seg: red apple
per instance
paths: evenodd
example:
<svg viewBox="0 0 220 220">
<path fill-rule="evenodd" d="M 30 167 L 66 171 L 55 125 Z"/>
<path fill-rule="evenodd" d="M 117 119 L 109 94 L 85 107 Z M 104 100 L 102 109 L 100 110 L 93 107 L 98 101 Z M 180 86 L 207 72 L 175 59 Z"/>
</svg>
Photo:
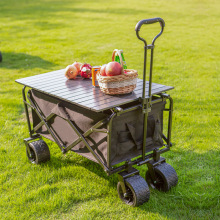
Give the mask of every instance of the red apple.
<svg viewBox="0 0 220 220">
<path fill-rule="evenodd" d="M 65 70 L 65 76 L 69 79 L 75 79 L 78 73 L 77 68 L 76 67 L 72 65 L 68 65 Z"/>
<path fill-rule="evenodd" d="M 106 70 L 105 72 L 107 64 L 105 64 L 103 65 L 102 66 L 100 70 L 100 75 L 105 76 L 106 76 Z"/>
<path fill-rule="evenodd" d="M 109 63 L 108 63 L 105 69 L 106 74 L 107 76 L 111 76 L 120 75 L 121 73 L 122 68 L 120 64 L 118 62 L 114 61 Z"/>
<path fill-rule="evenodd" d="M 79 62 L 75 61 L 72 65 L 76 67 L 78 72 L 78 75 L 80 75 L 80 69 L 83 64 Z"/>
</svg>

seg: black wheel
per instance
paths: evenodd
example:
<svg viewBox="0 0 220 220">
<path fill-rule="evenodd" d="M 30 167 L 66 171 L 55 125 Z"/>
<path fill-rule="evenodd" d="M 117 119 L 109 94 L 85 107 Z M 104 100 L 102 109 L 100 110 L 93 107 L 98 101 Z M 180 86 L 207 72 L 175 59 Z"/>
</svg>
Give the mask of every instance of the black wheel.
<svg viewBox="0 0 220 220">
<path fill-rule="evenodd" d="M 0 62 L 2 62 L 2 55 L 0 50 Z"/>
<path fill-rule="evenodd" d="M 37 140 L 39 141 L 35 141 L 28 144 L 29 149 L 30 153 L 29 153 L 27 149 L 26 150 L 27 156 L 30 162 L 35 164 L 39 164 L 47 161 L 50 160 L 50 152 L 48 147 L 44 140 Z"/>
<path fill-rule="evenodd" d="M 119 197 L 122 201 L 131 206 L 137 206 L 141 205 L 149 200 L 150 196 L 150 193 L 148 185 L 146 181 L 141 176 L 137 175 L 125 179 L 125 185 L 127 192 L 126 198 L 125 195 L 123 193 L 122 189 L 121 184 L 122 183 L 118 182 L 117 189 Z"/>
<path fill-rule="evenodd" d="M 166 192 L 170 190 L 170 188 L 176 186 L 178 182 L 178 177 L 176 172 L 174 168 L 170 165 L 166 163 L 163 163 L 155 167 L 154 168 L 156 179 L 153 183 L 153 181 L 152 179 L 149 171 L 146 172 L 146 180 L 151 187 L 154 188 L 158 189 L 158 190 Z"/>
</svg>

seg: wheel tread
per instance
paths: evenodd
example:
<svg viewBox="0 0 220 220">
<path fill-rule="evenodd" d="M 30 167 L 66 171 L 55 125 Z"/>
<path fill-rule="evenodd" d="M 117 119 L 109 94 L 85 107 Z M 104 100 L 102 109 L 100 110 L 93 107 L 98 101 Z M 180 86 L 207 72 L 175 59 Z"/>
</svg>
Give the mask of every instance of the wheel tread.
<svg viewBox="0 0 220 220">
<path fill-rule="evenodd" d="M 126 184 L 127 184 L 132 187 L 136 195 L 136 201 L 137 199 L 135 206 L 137 206 L 141 205 L 149 200 L 150 196 L 150 191 L 147 182 L 141 176 L 137 175 L 130 177 L 126 179 L 125 180 Z"/>
<path fill-rule="evenodd" d="M 157 172 L 157 171 L 163 175 L 166 179 L 167 186 L 164 191 L 167 191 L 171 189 L 169 188 L 176 186 L 178 182 L 178 177 L 176 172 L 174 168 L 170 165 L 166 163 L 163 163 L 155 167 L 155 171 Z"/>
<path fill-rule="evenodd" d="M 36 160 L 32 162 L 38 164 L 41 163 L 45 162 L 49 160 L 50 160 L 50 152 L 48 147 L 44 140 L 39 140 L 37 141 L 36 141 L 29 143 L 29 145 L 33 150 L 35 154 L 36 158 Z"/>
</svg>

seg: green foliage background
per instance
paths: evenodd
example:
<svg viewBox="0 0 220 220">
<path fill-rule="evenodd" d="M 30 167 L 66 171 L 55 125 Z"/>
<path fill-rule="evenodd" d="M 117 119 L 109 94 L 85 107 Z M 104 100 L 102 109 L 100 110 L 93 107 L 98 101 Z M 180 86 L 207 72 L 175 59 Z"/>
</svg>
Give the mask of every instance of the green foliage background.
<svg viewBox="0 0 220 220">
<path fill-rule="evenodd" d="M 220 33 L 220 2 L 216 0 L 168 0 L 146 1 L 132 0 L 110 1 L 100 0 L 92 1 L 48 0 L 30 1 L 0 0 L 0 50 L 3 56 L 3 61 L 0 65 L 0 209 L 1 219 L 220 219 L 220 213 L 220 111 L 220 77 L 219 66 L 220 45 L 219 41 Z M 137 69 L 141 79 L 143 66 L 143 43 L 136 38 L 134 27 L 139 20 L 154 17 L 162 17 L 166 23 L 165 32 L 156 42 L 153 82 L 175 86 L 175 90 L 169 91 L 174 100 L 174 113 L 172 139 L 174 145 L 171 151 L 164 155 L 169 163 L 176 169 L 179 177 L 179 185 L 167 193 L 151 190 L 151 197 L 149 202 L 137 208 L 133 208 L 123 204 L 118 197 L 116 189 L 117 181 L 117 175 L 107 177 L 103 170 L 96 164 L 71 152 L 63 156 L 55 144 L 47 141 L 51 151 L 52 157 L 50 161 L 40 166 L 35 166 L 28 163 L 23 142 L 24 138 L 28 137 L 28 132 L 21 95 L 21 85 L 14 83 L 16 79 L 64 68 L 75 60 L 96 65 L 104 64 L 110 61 L 112 51 L 116 48 L 124 50 L 124 54 L 129 68 Z M 149 43 L 152 38 L 159 30 L 159 24 L 144 26 L 140 34 L 147 37 Z M 146 167 L 142 166 L 140 170 L 141 176 L 145 175 Z"/>
</svg>

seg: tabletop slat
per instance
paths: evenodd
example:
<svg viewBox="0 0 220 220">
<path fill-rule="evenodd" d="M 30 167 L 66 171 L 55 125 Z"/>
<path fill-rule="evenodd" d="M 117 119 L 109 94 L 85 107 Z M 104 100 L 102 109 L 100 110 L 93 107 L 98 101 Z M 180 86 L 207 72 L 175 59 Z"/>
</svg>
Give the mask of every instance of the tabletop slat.
<svg viewBox="0 0 220 220">
<path fill-rule="evenodd" d="M 120 95 L 109 95 L 102 93 L 100 89 L 92 86 L 92 79 L 83 79 L 79 77 L 74 80 L 68 80 L 64 75 L 65 70 L 64 69 L 46 73 L 24 78 L 16 80 L 16 82 L 39 91 L 50 95 L 66 101 L 94 111 L 99 112 L 120 105 L 135 101 L 142 96 L 143 81 L 140 79 L 137 80 L 137 85 L 135 89 L 132 93 L 128 94 Z M 155 83 L 152 83 L 152 95 L 159 94 L 166 91 L 173 89 L 173 87 L 159 84 Z M 148 97 L 148 92 L 149 84 L 150 83 L 146 82 L 146 97 Z"/>
<path fill-rule="evenodd" d="M 116 101 L 115 100 L 115 96 L 100 96 L 102 97 L 97 97 L 96 99 L 97 103 L 99 101 L 105 100 L 109 100 L 108 102 Z M 84 102 L 85 105 L 89 105 L 93 103 L 93 99 L 89 98 L 91 99 L 87 99 L 87 101 L 86 101 L 82 99 L 81 99 L 77 102 L 80 103 Z M 142 94 L 142 87 L 140 88 L 141 87 L 137 88 L 136 88 L 134 92 L 139 98 Z M 124 95 L 117 96 L 120 97 L 120 100 L 123 100 L 124 96 L 127 100 L 128 97 L 131 97 L 126 94 Z M 148 93 L 148 88 L 146 85 L 146 90 Z M 153 89 L 155 89 L 159 86 L 163 86 L 161 85 L 156 85 L 158 86 Z M 134 97 L 136 97 L 135 95 Z"/>
<path fill-rule="evenodd" d="M 135 92 L 128 95 L 124 97 L 119 98 L 121 99 L 113 100 L 107 99 L 98 101 L 91 103 L 86 102 L 83 104 L 89 105 L 94 109 L 99 110 L 97 109 L 101 109 L 100 108 L 104 110 L 109 108 L 107 107 L 110 103 L 113 107 L 115 107 L 119 105 L 123 102 L 123 104 L 129 103 L 130 101 L 130 99 L 137 100 L 138 100 L 139 97 L 142 97 L 142 91 L 140 92 Z M 161 87 L 153 89 L 152 88 L 152 93 L 153 95 L 158 94 L 164 91 L 167 91 L 167 86 L 165 86 L 161 85 Z M 169 88 L 172 89 L 172 88 L 173 87 Z M 147 97 L 149 96 L 144 96 Z"/>
</svg>

